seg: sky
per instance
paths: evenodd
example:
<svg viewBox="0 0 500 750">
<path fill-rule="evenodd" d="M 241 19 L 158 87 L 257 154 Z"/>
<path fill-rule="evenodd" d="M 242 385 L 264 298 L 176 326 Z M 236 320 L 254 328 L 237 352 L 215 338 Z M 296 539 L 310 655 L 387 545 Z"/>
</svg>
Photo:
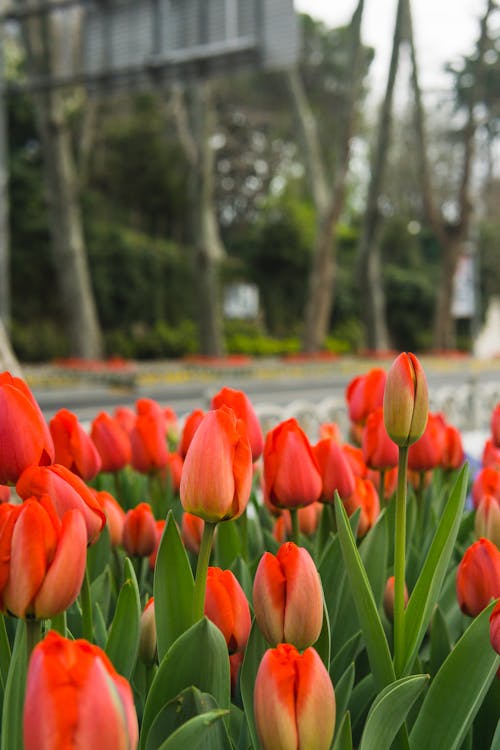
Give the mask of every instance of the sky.
<svg viewBox="0 0 500 750">
<path fill-rule="evenodd" d="M 443 70 L 444 63 L 459 60 L 461 55 L 471 52 L 478 34 L 478 17 L 485 9 L 485 0 L 412 0 L 412 11 L 414 31 L 422 87 L 426 92 L 449 88 L 450 82 Z M 371 69 L 371 80 L 376 91 L 383 92 L 387 75 L 397 0 L 366 0 L 363 24 L 363 40 L 377 50 Z M 296 9 L 319 19 L 332 26 L 344 25 L 349 22 L 356 4 L 355 0 L 295 0 Z"/>
</svg>

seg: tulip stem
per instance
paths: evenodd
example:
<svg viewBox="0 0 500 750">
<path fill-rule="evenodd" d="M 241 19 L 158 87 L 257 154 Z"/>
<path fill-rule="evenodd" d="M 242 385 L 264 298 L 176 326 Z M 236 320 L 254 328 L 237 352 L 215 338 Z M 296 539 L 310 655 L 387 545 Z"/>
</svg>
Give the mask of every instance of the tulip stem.
<svg viewBox="0 0 500 750">
<path fill-rule="evenodd" d="M 26 644 L 27 662 L 29 665 L 30 658 L 33 650 L 40 640 L 41 632 L 41 621 L 36 619 L 26 619 Z"/>
<path fill-rule="evenodd" d="M 90 581 L 88 567 L 86 567 L 80 595 L 81 599 L 82 617 L 82 632 L 83 638 L 91 642 L 93 638 L 93 620 L 91 596 L 90 585 Z"/>
<path fill-rule="evenodd" d="M 248 521 L 247 510 L 246 507 L 239 519 L 239 527 L 241 540 L 242 556 L 244 560 L 248 562 L 249 557 L 248 534 Z"/>
<path fill-rule="evenodd" d="M 406 525 L 407 468 L 408 452 L 408 446 L 399 448 L 398 479 L 396 502 L 394 571 L 395 580 L 394 585 L 394 664 L 396 675 L 398 678 L 402 671 L 404 663 L 405 641 L 404 604 L 405 575 Z"/>
<path fill-rule="evenodd" d="M 299 529 L 298 508 L 289 508 L 290 512 L 292 527 L 292 536 L 291 540 L 297 545 L 299 545 Z"/>
<path fill-rule="evenodd" d="M 193 600 L 193 609 L 194 623 L 202 619 L 204 612 L 206 585 L 208 567 L 212 548 L 212 544 L 216 523 L 205 521 L 204 527 L 197 563 Z"/>
</svg>

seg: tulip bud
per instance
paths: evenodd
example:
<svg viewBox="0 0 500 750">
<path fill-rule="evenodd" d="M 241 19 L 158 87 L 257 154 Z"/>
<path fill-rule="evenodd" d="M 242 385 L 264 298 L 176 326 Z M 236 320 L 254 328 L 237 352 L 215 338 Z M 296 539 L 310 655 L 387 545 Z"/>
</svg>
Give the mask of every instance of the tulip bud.
<svg viewBox="0 0 500 750">
<path fill-rule="evenodd" d="M 126 679 L 117 673 L 105 653 L 99 648 L 83 640 L 69 640 L 52 631 L 33 650 L 28 669 L 24 707 L 24 750 L 51 750 L 57 748 L 105 748 L 112 750 L 119 748 L 136 749 L 138 742 L 138 724 L 132 691 Z"/>
<path fill-rule="evenodd" d="M 250 446 L 244 425 L 229 408 L 225 406 L 207 414 L 199 425 L 193 437 L 183 465 L 180 489 L 181 502 L 185 511 L 201 517 L 206 521 L 215 522 L 239 517 L 245 509 L 249 499 L 252 481 L 252 458 Z"/>
<path fill-rule="evenodd" d="M 341 446 L 333 438 L 325 438 L 317 443 L 313 448 L 314 455 L 318 464 L 322 481 L 322 486 L 321 501 L 327 503 L 333 503 L 336 491 L 342 499 L 351 495 L 355 488 L 354 475 L 348 459 L 345 454 Z"/>
<path fill-rule="evenodd" d="M 155 520 L 155 527 L 156 537 L 155 546 L 152 552 L 149 556 L 148 560 L 150 569 L 154 570 L 156 562 L 158 552 L 166 521 L 165 519 Z"/>
<path fill-rule="evenodd" d="M 254 710 L 257 729 L 263 750 L 329 750 L 334 733 L 336 709 L 334 691 L 328 672 L 316 651 L 312 648 L 307 648 L 301 655 L 292 644 L 280 644 L 277 648 L 266 651 L 260 663 L 255 682 L 254 695 Z"/>
<path fill-rule="evenodd" d="M 420 473 L 433 470 L 442 464 L 445 444 L 446 428 L 442 420 L 441 415 L 429 413 L 426 427 L 421 437 L 409 447 L 408 454 L 408 470 Z"/>
<path fill-rule="evenodd" d="M 148 503 L 140 503 L 134 508 L 128 511 L 125 516 L 122 535 L 122 543 L 125 550 L 128 555 L 133 556 L 147 557 L 152 553 L 155 548 L 157 537 L 155 520 L 151 508 Z"/>
<path fill-rule="evenodd" d="M 52 418 L 49 425 L 55 448 L 55 462 L 64 466 L 84 480 L 88 481 L 94 478 L 101 469 L 101 458 L 90 436 L 85 432 L 76 415 L 66 409 L 61 409 Z"/>
<path fill-rule="evenodd" d="M 500 548 L 500 502 L 493 495 L 485 495 L 480 502 L 476 512 L 475 521 L 475 532 L 478 537 L 483 537 L 488 539 Z"/>
<path fill-rule="evenodd" d="M 384 370 L 380 368 L 374 368 L 365 374 L 355 377 L 348 385 L 346 391 L 346 400 L 348 405 L 349 419 L 356 425 L 363 426 L 370 413 L 382 405 L 384 396 L 384 390 L 386 383 L 386 374 Z"/>
<path fill-rule="evenodd" d="M 189 513 L 184 513 L 182 517 L 181 526 L 181 537 L 185 547 L 196 555 L 200 552 L 199 551 L 202 539 L 204 527 L 204 520 L 198 516 L 193 515 Z"/>
<path fill-rule="evenodd" d="M 398 449 L 393 440 L 389 439 L 384 423 L 383 408 L 380 407 L 369 414 L 362 435 L 362 450 L 365 463 L 369 469 L 379 470 L 386 470 L 398 466 Z"/>
<path fill-rule="evenodd" d="M 157 641 L 155 615 L 154 597 L 151 597 L 144 608 L 141 616 L 140 625 L 139 656 L 142 662 L 148 665 L 153 664 L 156 658 L 157 646 Z"/>
<path fill-rule="evenodd" d="M 465 458 L 461 434 L 459 430 L 452 425 L 445 424 L 443 453 L 441 461 L 441 466 L 446 470 L 454 470 L 459 468 L 463 463 Z"/>
<path fill-rule="evenodd" d="M 394 586 L 395 580 L 394 576 L 390 576 L 387 580 L 384 592 L 383 603 L 385 613 L 389 621 L 393 623 L 394 615 Z M 406 607 L 408 600 L 408 591 L 405 583 L 404 592 L 404 606 Z"/>
<path fill-rule="evenodd" d="M 255 461 L 260 457 L 263 449 L 263 437 L 260 423 L 248 396 L 242 391 L 235 390 L 224 386 L 212 399 L 211 405 L 214 410 L 224 405 L 232 408 L 237 417 L 242 420 L 246 427 L 252 453 L 252 460 Z"/>
<path fill-rule="evenodd" d="M 287 542 L 280 547 L 276 556 L 266 551 L 260 560 L 255 576 L 253 588 L 253 599 L 255 616 L 259 627 L 267 641 L 274 646 L 282 642 L 291 643 L 299 649 L 303 649 L 315 643 L 320 634 L 323 620 L 323 591 L 318 572 L 310 555 L 305 548 L 296 546 L 293 542 Z"/>
<path fill-rule="evenodd" d="M 491 600 L 500 596 L 500 552 L 494 543 L 485 538 L 481 538 L 467 549 L 457 569 L 456 588 L 459 606 L 464 613 L 472 617 L 477 616 L 488 604 Z"/>
<path fill-rule="evenodd" d="M 500 655 L 500 601 L 498 601 L 495 606 L 490 616 L 490 636 L 491 644 L 494 650 Z"/>
<path fill-rule="evenodd" d="M 478 472 L 472 485 L 471 492 L 473 504 L 476 509 L 485 495 L 491 495 L 500 501 L 500 471 L 492 467 L 485 467 Z"/>
<path fill-rule="evenodd" d="M 406 447 L 417 441 L 423 433 L 427 422 L 428 410 L 428 391 L 426 377 L 418 359 L 412 353 L 402 353 L 396 358 L 387 375 L 383 402 L 385 427 L 391 439 L 400 447 Z"/>
<path fill-rule="evenodd" d="M 109 534 L 111 546 L 116 547 L 122 544 L 123 527 L 125 516 L 125 512 L 114 497 L 108 492 L 103 490 L 99 491 L 93 490 L 94 495 L 100 504 L 106 516 L 106 523 Z"/>
<path fill-rule="evenodd" d="M 342 501 L 349 516 L 353 515 L 357 508 L 361 508 L 358 530 L 358 536 L 363 537 L 375 523 L 380 513 L 380 500 L 376 489 L 372 482 L 355 476 L 355 491 L 347 498 Z"/>
<path fill-rule="evenodd" d="M 0 608 L 20 618 L 30 617 L 39 619 L 52 617 L 63 612 L 74 602 L 80 591 L 85 571 L 87 538 L 85 523 L 82 514 L 76 510 L 69 510 L 60 520 L 47 494 L 38 501 L 33 497 L 20 505 L 0 504 Z"/>
<path fill-rule="evenodd" d="M 311 504 L 319 499 L 322 491 L 322 482 L 319 467 L 307 437 L 294 418 L 281 423 L 267 434 L 263 453 L 265 493 L 271 503 L 282 508 L 295 508 Z"/>
<path fill-rule="evenodd" d="M 194 435 L 198 427 L 205 416 L 205 412 L 200 409 L 196 409 L 187 416 L 182 430 L 181 439 L 178 447 L 178 451 L 181 457 L 185 458 Z"/>
<path fill-rule="evenodd" d="M 91 427 L 91 437 L 100 455 L 102 463 L 101 470 L 104 472 L 114 472 L 118 471 L 131 462 L 131 447 L 129 435 L 117 420 L 105 412 L 100 412 L 93 421 Z"/>
<path fill-rule="evenodd" d="M 237 579 L 231 571 L 213 567 L 208 568 L 204 613 L 221 631 L 227 643 L 230 654 L 244 650 L 249 636 L 251 624 L 249 605 L 245 595 Z"/>
</svg>

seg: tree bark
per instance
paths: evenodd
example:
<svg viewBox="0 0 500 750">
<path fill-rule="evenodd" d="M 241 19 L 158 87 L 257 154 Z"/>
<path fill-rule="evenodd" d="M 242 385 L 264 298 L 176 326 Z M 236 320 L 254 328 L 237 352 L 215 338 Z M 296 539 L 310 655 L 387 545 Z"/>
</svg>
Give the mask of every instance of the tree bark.
<svg viewBox="0 0 500 750">
<path fill-rule="evenodd" d="M 214 187 L 214 154 L 209 140 L 215 129 L 215 113 L 212 100 L 210 83 L 206 82 L 193 82 L 189 91 L 189 108 L 186 107 L 182 93 L 179 87 L 174 88 L 172 96 L 173 109 L 178 135 L 191 170 L 190 205 L 193 254 L 193 275 L 201 354 L 220 357 L 224 353 L 223 331 L 220 294 L 220 262 L 225 257 L 225 252 L 219 231 L 215 202 Z"/>
<path fill-rule="evenodd" d="M 378 204 L 382 189 L 392 126 L 392 112 L 393 96 L 399 62 L 399 54 L 404 35 L 405 23 L 405 0 L 398 0 L 390 63 L 386 87 L 380 113 L 377 131 L 377 140 L 371 164 L 371 171 L 362 232 L 358 254 L 358 271 L 360 286 L 361 311 L 366 333 L 366 346 L 373 351 L 388 349 L 390 344 L 385 311 L 385 296 L 380 249 L 381 220 Z"/>
<path fill-rule="evenodd" d="M 334 297 L 335 259 L 336 250 L 335 229 L 345 204 L 346 186 L 351 150 L 351 143 L 355 127 L 356 111 L 361 79 L 360 64 L 362 44 L 360 32 L 364 0 L 359 0 L 351 22 L 352 38 L 349 67 L 350 79 L 348 89 L 349 93 L 342 118 L 344 125 L 340 140 L 340 152 L 331 187 L 325 172 L 317 126 L 297 70 L 288 72 L 288 82 L 303 147 L 310 190 L 316 210 L 316 229 L 311 268 L 308 281 L 308 291 L 304 314 L 304 327 L 302 339 L 302 352 L 313 353 L 320 350 L 328 333 Z"/>
<path fill-rule="evenodd" d="M 0 372 L 8 371 L 13 375 L 19 377 L 23 377 L 21 367 L 12 349 L 3 321 L 0 318 Z"/>
<path fill-rule="evenodd" d="M 50 229 L 58 283 L 66 329 L 72 354 L 83 358 L 101 358 L 103 353 L 102 337 L 89 272 L 79 201 L 77 176 L 68 123 L 65 115 L 62 94 L 57 90 L 45 90 L 34 95 L 34 102 L 43 154 L 44 176 Z M 24 33 L 28 66 L 32 78 L 41 73 L 49 75 L 53 68 L 53 57 L 57 52 L 59 40 L 56 27 L 49 13 L 39 19 L 30 19 L 25 24 Z"/>
</svg>

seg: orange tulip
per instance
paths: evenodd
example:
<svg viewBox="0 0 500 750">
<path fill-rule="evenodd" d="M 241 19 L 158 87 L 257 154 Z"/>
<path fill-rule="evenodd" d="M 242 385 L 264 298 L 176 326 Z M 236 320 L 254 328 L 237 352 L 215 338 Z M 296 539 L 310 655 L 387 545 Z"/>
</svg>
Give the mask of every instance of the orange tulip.
<svg viewBox="0 0 500 750">
<path fill-rule="evenodd" d="M 375 523 L 380 513 L 380 503 L 378 494 L 373 484 L 370 480 L 366 480 L 356 477 L 355 480 L 355 490 L 350 497 L 344 500 L 344 505 L 349 516 L 350 516 L 356 511 L 358 507 L 361 508 L 358 530 L 358 536 L 363 537 Z"/>
<path fill-rule="evenodd" d="M 500 471 L 492 467 L 485 467 L 479 471 L 474 480 L 471 491 L 474 507 L 477 508 L 482 499 L 486 495 L 491 495 L 500 501 Z"/>
<path fill-rule="evenodd" d="M 476 616 L 487 606 L 491 599 L 500 598 L 500 551 L 489 539 L 481 538 L 470 546 L 466 551 L 457 569 L 456 588 L 459 606 L 464 613 L 472 617 Z"/>
<path fill-rule="evenodd" d="M 101 457 L 102 463 L 101 471 L 106 472 L 115 472 L 121 469 L 130 463 L 131 457 L 131 448 L 129 436 L 118 421 L 105 412 L 100 412 L 93 421 L 91 427 L 91 437 Z"/>
<path fill-rule="evenodd" d="M 408 456 L 408 468 L 410 471 L 423 472 L 435 469 L 442 464 L 445 444 L 445 429 L 440 415 L 429 413 L 426 427 L 421 437 L 409 447 Z"/>
<path fill-rule="evenodd" d="M 380 407 L 369 414 L 362 435 L 362 450 L 365 463 L 368 468 L 374 470 L 387 470 L 398 466 L 398 447 L 391 439 L 387 433 L 384 422 L 383 409 L 384 408 Z"/>
<path fill-rule="evenodd" d="M 177 494 L 179 492 L 183 466 L 183 460 L 179 453 L 173 452 L 167 454 L 167 460 L 166 464 L 160 472 L 160 476 L 163 481 L 168 483 L 171 491 Z"/>
<path fill-rule="evenodd" d="M 382 406 L 386 381 L 386 374 L 384 370 L 380 368 L 374 368 L 365 374 L 355 377 L 348 385 L 346 391 L 346 398 L 348 406 L 349 418 L 355 424 L 364 425 L 369 414 L 377 408 Z"/>
<path fill-rule="evenodd" d="M 348 461 L 354 475 L 366 479 L 368 475 L 368 468 L 365 464 L 362 449 L 358 447 L 349 444 L 345 444 L 341 447 L 343 452 Z"/>
<path fill-rule="evenodd" d="M 46 467 L 32 466 L 25 470 L 16 484 L 16 490 L 19 496 L 24 499 L 33 496 L 38 498 L 45 494 L 49 495 L 57 513 L 61 519 L 68 510 L 77 509 L 82 513 L 87 529 L 88 544 L 95 542 L 106 522 L 105 514 L 90 488 L 77 476 L 66 468 L 57 464 Z"/>
<path fill-rule="evenodd" d="M 306 536 L 311 536 L 317 529 L 323 506 L 319 501 L 312 504 L 299 508 L 297 512 L 299 527 L 299 531 Z M 292 522 L 289 510 L 283 510 L 276 520 L 273 529 L 273 536 L 280 544 L 286 541 L 287 536 L 291 536 L 292 530 Z"/>
<path fill-rule="evenodd" d="M 258 734 L 264 750 L 329 750 L 334 733 L 336 709 L 334 691 L 329 675 L 318 654 L 313 648 L 308 648 L 301 655 L 291 644 L 280 644 L 277 648 L 266 651 L 260 663 L 256 678 L 254 692 L 254 711 Z"/>
<path fill-rule="evenodd" d="M 155 520 L 155 527 L 156 537 L 155 546 L 152 552 L 149 556 L 148 560 L 150 569 L 154 570 L 156 562 L 158 552 L 162 536 L 166 522 L 166 519 Z"/>
<path fill-rule="evenodd" d="M 106 523 L 110 537 L 111 546 L 114 547 L 121 545 L 125 513 L 123 509 L 114 497 L 108 491 L 97 491 L 93 490 L 94 495 L 99 503 L 105 514 L 107 520 Z"/>
<path fill-rule="evenodd" d="M 130 433 L 134 426 L 135 422 L 137 416 L 135 411 L 129 407 L 124 406 L 120 406 L 115 409 L 114 414 L 115 419 L 127 434 L 131 434 Z"/>
<path fill-rule="evenodd" d="M 455 427 L 445 423 L 443 442 L 443 452 L 441 460 L 441 466 L 446 470 L 454 470 L 459 468 L 464 462 L 465 458 L 461 435 L 460 431 Z"/>
<path fill-rule="evenodd" d="M 18 617 L 50 618 L 65 611 L 75 600 L 80 590 L 85 572 L 87 536 L 83 515 L 75 509 L 65 513 L 61 521 L 58 517 L 49 497 L 45 495 L 38 500 L 30 498 L 20 505 L 4 504 L 0 506 L 0 595 L 1 609 Z"/>
<path fill-rule="evenodd" d="M 475 531 L 477 536 L 486 538 L 493 542 L 496 546 L 500 548 L 500 502 L 494 496 L 486 494 L 481 500 L 477 508 L 475 518 Z"/>
<path fill-rule="evenodd" d="M 390 576 L 387 580 L 386 585 L 384 590 L 383 605 L 385 613 L 389 621 L 393 623 L 394 615 L 394 586 L 395 580 L 394 576 Z M 408 603 L 408 591 L 405 583 L 404 590 L 404 602 L 405 608 Z"/>
<path fill-rule="evenodd" d="M 159 405 L 149 400 L 144 399 L 137 402 L 139 411 L 132 429 L 129 433 L 131 449 L 131 464 L 136 471 L 143 473 L 155 472 L 165 467 L 168 460 L 168 452 L 166 440 L 166 430 L 162 411 Z"/>
<path fill-rule="evenodd" d="M 19 378 L 11 376 L 7 371 L 0 375 L 0 484 L 12 484 L 16 482 L 24 469 L 31 465 L 50 465 L 54 460 L 54 445 L 47 425 L 40 409 L 31 392 L 25 382 Z"/>
<path fill-rule="evenodd" d="M 500 601 L 496 603 L 490 616 L 490 638 L 491 644 L 494 650 L 500 655 Z M 497 676 L 500 676 L 500 675 L 497 671 Z"/>
<path fill-rule="evenodd" d="M 492 412 L 490 424 L 492 437 L 493 442 L 496 447 L 500 448 L 500 402 L 495 407 Z"/>
<path fill-rule="evenodd" d="M 154 598 L 150 597 L 143 610 L 141 615 L 140 626 L 139 657 L 144 664 L 152 665 L 156 659 L 157 649 L 157 640 L 155 614 Z"/>
<path fill-rule="evenodd" d="M 11 497 L 11 488 L 7 485 L 0 485 L 0 503 L 6 503 L 10 501 Z"/>
<path fill-rule="evenodd" d="M 184 513 L 182 517 L 181 526 L 181 535 L 184 546 L 194 554 L 196 555 L 199 553 L 204 527 L 204 522 L 202 518 L 189 513 Z"/>
<path fill-rule="evenodd" d="M 264 471 L 263 475 L 266 495 L 273 505 L 283 508 L 295 508 L 311 504 L 320 498 L 322 491 L 322 481 L 319 466 L 305 433 L 301 429 L 296 420 L 292 418 L 281 423 L 267 434 L 263 454 Z"/>
<path fill-rule="evenodd" d="M 66 409 L 60 409 L 50 421 L 49 425 L 55 448 L 55 462 L 64 466 L 87 482 L 93 479 L 101 469 L 101 458 L 90 436 L 85 432 L 76 415 Z"/>
<path fill-rule="evenodd" d="M 275 556 L 267 551 L 262 556 L 256 571 L 253 587 L 253 600 L 255 617 L 259 628 L 268 642 L 274 646 L 282 642 L 291 643 L 301 650 L 315 643 L 320 634 L 323 621 L 323 590 L 317 569 L 310 555 L 305 548 L 296 546 L 293 542 L 286 542 L 280 548 Z"/>
<path fill-rule="evenodd" d="M 126 553 L 130 556 L 148 557 L 154 551 L 157 539 L 156 524 L 151 508 L 148 503 L 143 502 L 127 512 L 124 520 L 122 536 L 122 543 Z"/>
<path fill-rule="evenodd" d="M 83 640 L 69 640 L 52 631 L 33 650 L 28 670 L 24 708 L 24 750 L 61 750 L 65 748 L 105 748 L 109 750 L 136 750 L 138 742 L 138 724 L 132 691 L 126 679 L 117 673 L 107 656 L 100 648 Z"/>
<path fill-rule="evenodd" d="M 321 502 L 333 503 L 336 490 L 341 498 L 345 498 L 352 494 L 355 488 L 354 475 L 347 457 L 342 449 L 341 445 L 332 438 L 327 438 L 319 441 L 313 448 L 313 451 L 320 470 L 322 485 Z"/>
<path fill-rule="evenodd" d="M 500 449 L 495 445 L 491 439 L 487 439 L 485 443 L 482 455 L 482 463 L 483 467 L 490 467 L 500 471 Z"/>
<path fill-rule="evenodd" d="M 260 423 L 248 396 L 242 391 L 232 389 L 224 386 L 212 399 L 211 404 L 211 409 L 217 409 L 224 405 L 232 408 L 237 417 L 243 421 L 246 427 L 252 453 L 252 458 L 254 462 L 259 458 L 262 453 L 263 447 L 263 436 Z"/>
<path fill-rule="evenodd" d="M 249 605 L 245 595 L 238 581 L 232 572 L 215 567 L 208 567 L 204 614 L 220 629 L 226 641 L 230 654 L 244 651 L 249 636 L 251 624 Z"/>
<path fill-rule="evenodd" d="M 185 457 L 194 435 L 198 427 L 205 416 L 205 412 L 200 409 L 196 409 L 188 415 L 185 421 L 181 436 L 181 439 L 178 447 L 178 451 L 182 458 L 186 458 Z"/>
<path fill-rule="evenodd" d="M 244 424 L 239 420 L 231 409 L 223 407 L 207 413 L 197 428 L 184 461 L 180 489 L 180 497 L 184 510 L 200 517 L 209 522 L 215 522 L 239 517 L 245 509 L 249 499 L 252 481 L 252 455 Z"/>
<path fill-rule="evenodd" d="M 409 446 L 420 438 L 424 431 L 427 422 L 428 408 L 428 389 L 425 374 L 421 365 L 416 356 L 410 353 L 402 353 L 394 361 L 387 375 L 383 402 L 385 427 L 389 436 L 398 446 L 403 447 Z"/>
</svg>

